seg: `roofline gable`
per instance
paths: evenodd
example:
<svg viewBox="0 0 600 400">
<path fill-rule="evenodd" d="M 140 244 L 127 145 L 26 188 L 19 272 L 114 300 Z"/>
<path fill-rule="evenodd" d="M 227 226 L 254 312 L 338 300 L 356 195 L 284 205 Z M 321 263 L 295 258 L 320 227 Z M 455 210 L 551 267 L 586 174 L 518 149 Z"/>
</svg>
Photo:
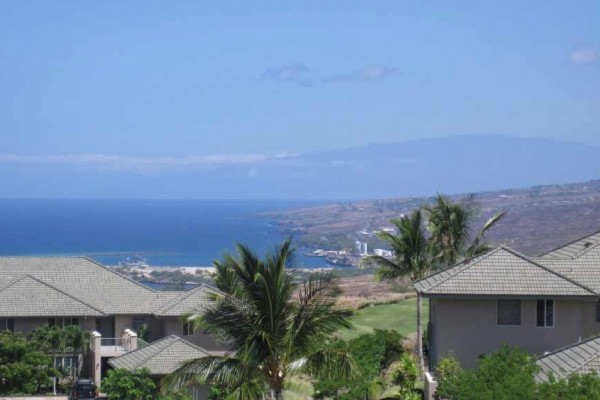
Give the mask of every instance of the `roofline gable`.
<svg viewBox="0 0 600 400">
<path fill-rule="evenodd" d="M 592 289 L 550 268 L 514 250 L 507 247 L 501 246 L 502 248 L 516 256 L 537 266 L 563 279 L 591 293 L 591 294 L 598 295 L 598 293 Z"/>
<path fill-rule="evenodd" d="M 182 341 L 185 344 L 203 353 L 207 356 L 212 356 L 207 350 L 200 347 L 176 335 L 172 334 L 148 344 L 148 346 L 142 347 L 130 352 L 120 356 L 111 358 L 108 363 L 112 365 L 111 361 L 120 359 L 120 358 L 129 356 L 148 348 L 149 347 L 160 343 L 167 340 L 172 340 L 172 342 L 168 344 L 163 348 L 156 352 L 152 354 L 147 358 L 138 363 L 133 363 L 136 365 L 131 369 L 138 369 L 142 365 L 153 359 L 157 356 L 162 353 L 171 346 L 178 341 Z"/>
<path fill-rule="evenodd" d="M 1 288 L 0 289 L 0 293 L 11 286 L 23 280 L 28 278 L 48 287 L 55 291 L 60 293 L 72 299 L 77 302 L 86 306 L 104 315 L 108 315 L 103 311 L 91 305 L 56 287 L 29 274 L 24 274 Z"/>
<path fill-rule="evenodd" d="M 595 235 L 600 234 L 600 230 L 593 232 L 584 236 L 577 238 L 569 242 L 560 245 L 556 247 L 542 253 L 536 256 L 537 257 L 543 257 L 548 254 L 559 250 L 590 237 Z M 579 254 L 575 258 L 579 257 L 580 254 L 587 251 L 589 249 L 586 249 Z M 567 258 L 571 259 L 575 259 L 573 257 L 567 256 Z M 599 243 L 589 247 L 596 247 L 600 242 Z"/>
<path fill-rule="evenodd" d="M 497 247 L 485 253 L 473 258 L 463 260 L 453 265 L 435 272 L 412 283 L 413 286 L 420 282 L 431 278 L 442 273 L 447 272 L 452 269 L 457 268 L 458 270 L 447 277 L 434 284 L 430 286 L 428 290 L 437 286 L 445 282 L 449 279 L 453 277 L 472 266 L 475 260 L 479 261 L 480 260 L 486 258 L 493 253 L 497 252 L 501 247 Z M 463 269 L 459 269 L 462 265 Z"/>
<path fill-rule="evenodd" d="M 506 246 L 501 245 L 477 257 L 468 260 L 464 260 L 450 267 L 436 272 L 413 283 L 413 287 L 420 293 L 427 294 L 432 290 L 446 282 L 475 265 L 480 261 L 485 259 L 502 250 L 503 250 L 525 261 L 533 266 L 540 268 L 547 272 L 552 274 L 584 290 L 592 295 L 597 296 L 600 294 L 584 285 L 553 270 Z M 454 268 L 458 269 L 439 281 L 434 283 L 425 289 L 419 290 L 414 286 L 441 273 L 448 272 Z M 462 264 L 467 264 L 462 268 L 460 268 Z"/>
</svg>

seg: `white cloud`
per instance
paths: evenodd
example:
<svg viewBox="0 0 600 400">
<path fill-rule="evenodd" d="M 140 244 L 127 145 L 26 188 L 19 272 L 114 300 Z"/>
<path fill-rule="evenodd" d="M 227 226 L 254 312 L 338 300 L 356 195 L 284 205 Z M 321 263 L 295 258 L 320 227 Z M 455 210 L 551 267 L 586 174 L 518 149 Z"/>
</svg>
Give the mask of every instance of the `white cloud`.
<svg viewBox="0 0 600 400">
<path fill-rule="evenodd" d="M 71 165 L 89 166 L 107 169 L 132 170 L 153 170 L 183 167 L 203 166 L 212 167 L 224 165 L 230 165 L 251 164 L 271 160 L 281 159 L 294 156 L 286 153 L 281 153 L 273 155 L 253 154 L 229 154 L 197 155 L 178 157 L 167 156 L 155 157 L 138 157 L 97 154 L 71 154 L 49 155 L 32 155 L 0 154 L 0 163 L 6 164 Z"/>
<path fill-rule="evenodd" d="M 308 87 L 312 87 L 313 83 L 309 76 L 309 69 L 304 63 L 296 63 L 292 64 L 269 68 L 265 69 L 261 76 L 264 79 L 273 80 L 275 81 L 296 83 L 302 86 Z"/>
<path fill-rule="evenodd" d="M 571 59 L 573 63 L 579 64 L 583 64 L 592 63 L 596 62 L 600 60 L 600 48 L 588 48 L 586 49 L 582 49 L 576 50 L 571 53 Z"/>
</svg>

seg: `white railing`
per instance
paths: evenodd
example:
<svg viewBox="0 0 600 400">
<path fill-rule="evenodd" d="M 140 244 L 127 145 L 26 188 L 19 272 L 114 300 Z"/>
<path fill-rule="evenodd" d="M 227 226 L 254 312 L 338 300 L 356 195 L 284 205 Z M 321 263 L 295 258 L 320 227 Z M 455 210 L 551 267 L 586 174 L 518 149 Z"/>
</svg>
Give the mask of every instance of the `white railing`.
<svg viewBox="0 0 600 400">
<path fill-rule="evenodd" d="M 101 350 L 104 352 L 122 352 L 127 351 L 127 343 L 121 338 L 101 338 Z"/>
</svg>

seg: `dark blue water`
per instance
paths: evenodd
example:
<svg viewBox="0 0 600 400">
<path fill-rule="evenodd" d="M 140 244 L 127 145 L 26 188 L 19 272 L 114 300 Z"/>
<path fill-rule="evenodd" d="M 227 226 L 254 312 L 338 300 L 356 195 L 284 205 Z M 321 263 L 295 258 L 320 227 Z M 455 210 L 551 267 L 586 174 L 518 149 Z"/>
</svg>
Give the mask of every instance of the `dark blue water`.
<svg viewBox="0 0 600 400">
<path fill-rule="evenodd" d="M 107 265 L 113 265 L 137 252 L 145 257 L 150 265 L 197 266 L 207 266 L 222 256 L 225 251 L 232 250 L 236 241 L 246 244 L 261 254 L 283 240 L 285 235 L 273 221 L 259 215 L 263 212 L 307 206 L 317 203 L 294 201 L 216 201 L 194 200 L 12 200 L 2 199 L 0 203 L 0 255 L 87 255 Z M 323 259 L 302 256 L 302 250 L 298 250 L 298 266 L 303 267 L 325 266 Z"/>
</svg>

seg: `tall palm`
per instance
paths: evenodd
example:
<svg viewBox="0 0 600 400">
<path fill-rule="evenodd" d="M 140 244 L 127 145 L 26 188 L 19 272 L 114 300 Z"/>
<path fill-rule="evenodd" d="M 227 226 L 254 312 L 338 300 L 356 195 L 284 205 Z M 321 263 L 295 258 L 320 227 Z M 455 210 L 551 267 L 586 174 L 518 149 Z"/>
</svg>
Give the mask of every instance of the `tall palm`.
<svg viewBox="0 0 600 400">
<path fill-rule="evenodd" d="M 397 219 L 389 221 L 397 228 L 397 234 L 386 231 L 379 233 L 379 237 L 388 243 L 394 253 L 391 259 L 376 255 L 368 257 L 364 262 L 378 267 L 376 277 L 385 280 L 393 280 L 407 277 L 413 282 L 426 276 L 432 269 L 432 261 L 428 238 L 425 231 L 421 209 L 416 209 L 410 215 Z M 417 348 L 420 370 L 424 373 L 424 361 L 422 341 L 422 298 L 417 292 Z"/>
<path fill-rule="evenodd" d="M 466 196 L 461 202 L 454 202 L 447 196 L 438 194 L 433 205 L 423 207 L 429 220 L 428 226 L 431 236 L 431 247 L 435 262 L 442 265 L 453 265 L 461 259 L 474 257 L 489 251 L 490 245 L 485 240 L 486 233 L 499 221 L 505 216 L 505 212 L 496 214 L 489 218 L 481 229 L 474 236 L 472 227 L 477 210 L 473 195 Z"/>
<path fill-rule="evenodd" d="M 296 284 L 288 268 L 294 264 L 294 252 L 291 246 L 291 240 L 287 240 L 264 259 L 260 259 L 247 247 L 238 244 L 236 256 L 227 255 L 223 261 L 215 263 L 217 274 L 216 282 L 223 293 L 215 296 L 214 300 L 197 309 L 188 317 L 229 346 L 231 351 L 231 356 L 210 356 L 186 362 L 173 374 L 165 379 L 166 387 L 180 387 L 193 380 L 201 379 L 211 384 L 223 386 L 229 389 L 231 399 L 264 398 L 267 392 L 275 400 L 282 400 L 285 379 L 291 373 L 336 373 L 349 376 L 352 371 L 352 362 L 347 354 L 326 347 L 331 334 L 343 327 L 351 327 L 348 318 L 351 312 L 336 306 L 336 298 L 340 291 L 336 277 L 330 273 L 311 275 L 308 281 L 301 285 Z"/>
</svg>

